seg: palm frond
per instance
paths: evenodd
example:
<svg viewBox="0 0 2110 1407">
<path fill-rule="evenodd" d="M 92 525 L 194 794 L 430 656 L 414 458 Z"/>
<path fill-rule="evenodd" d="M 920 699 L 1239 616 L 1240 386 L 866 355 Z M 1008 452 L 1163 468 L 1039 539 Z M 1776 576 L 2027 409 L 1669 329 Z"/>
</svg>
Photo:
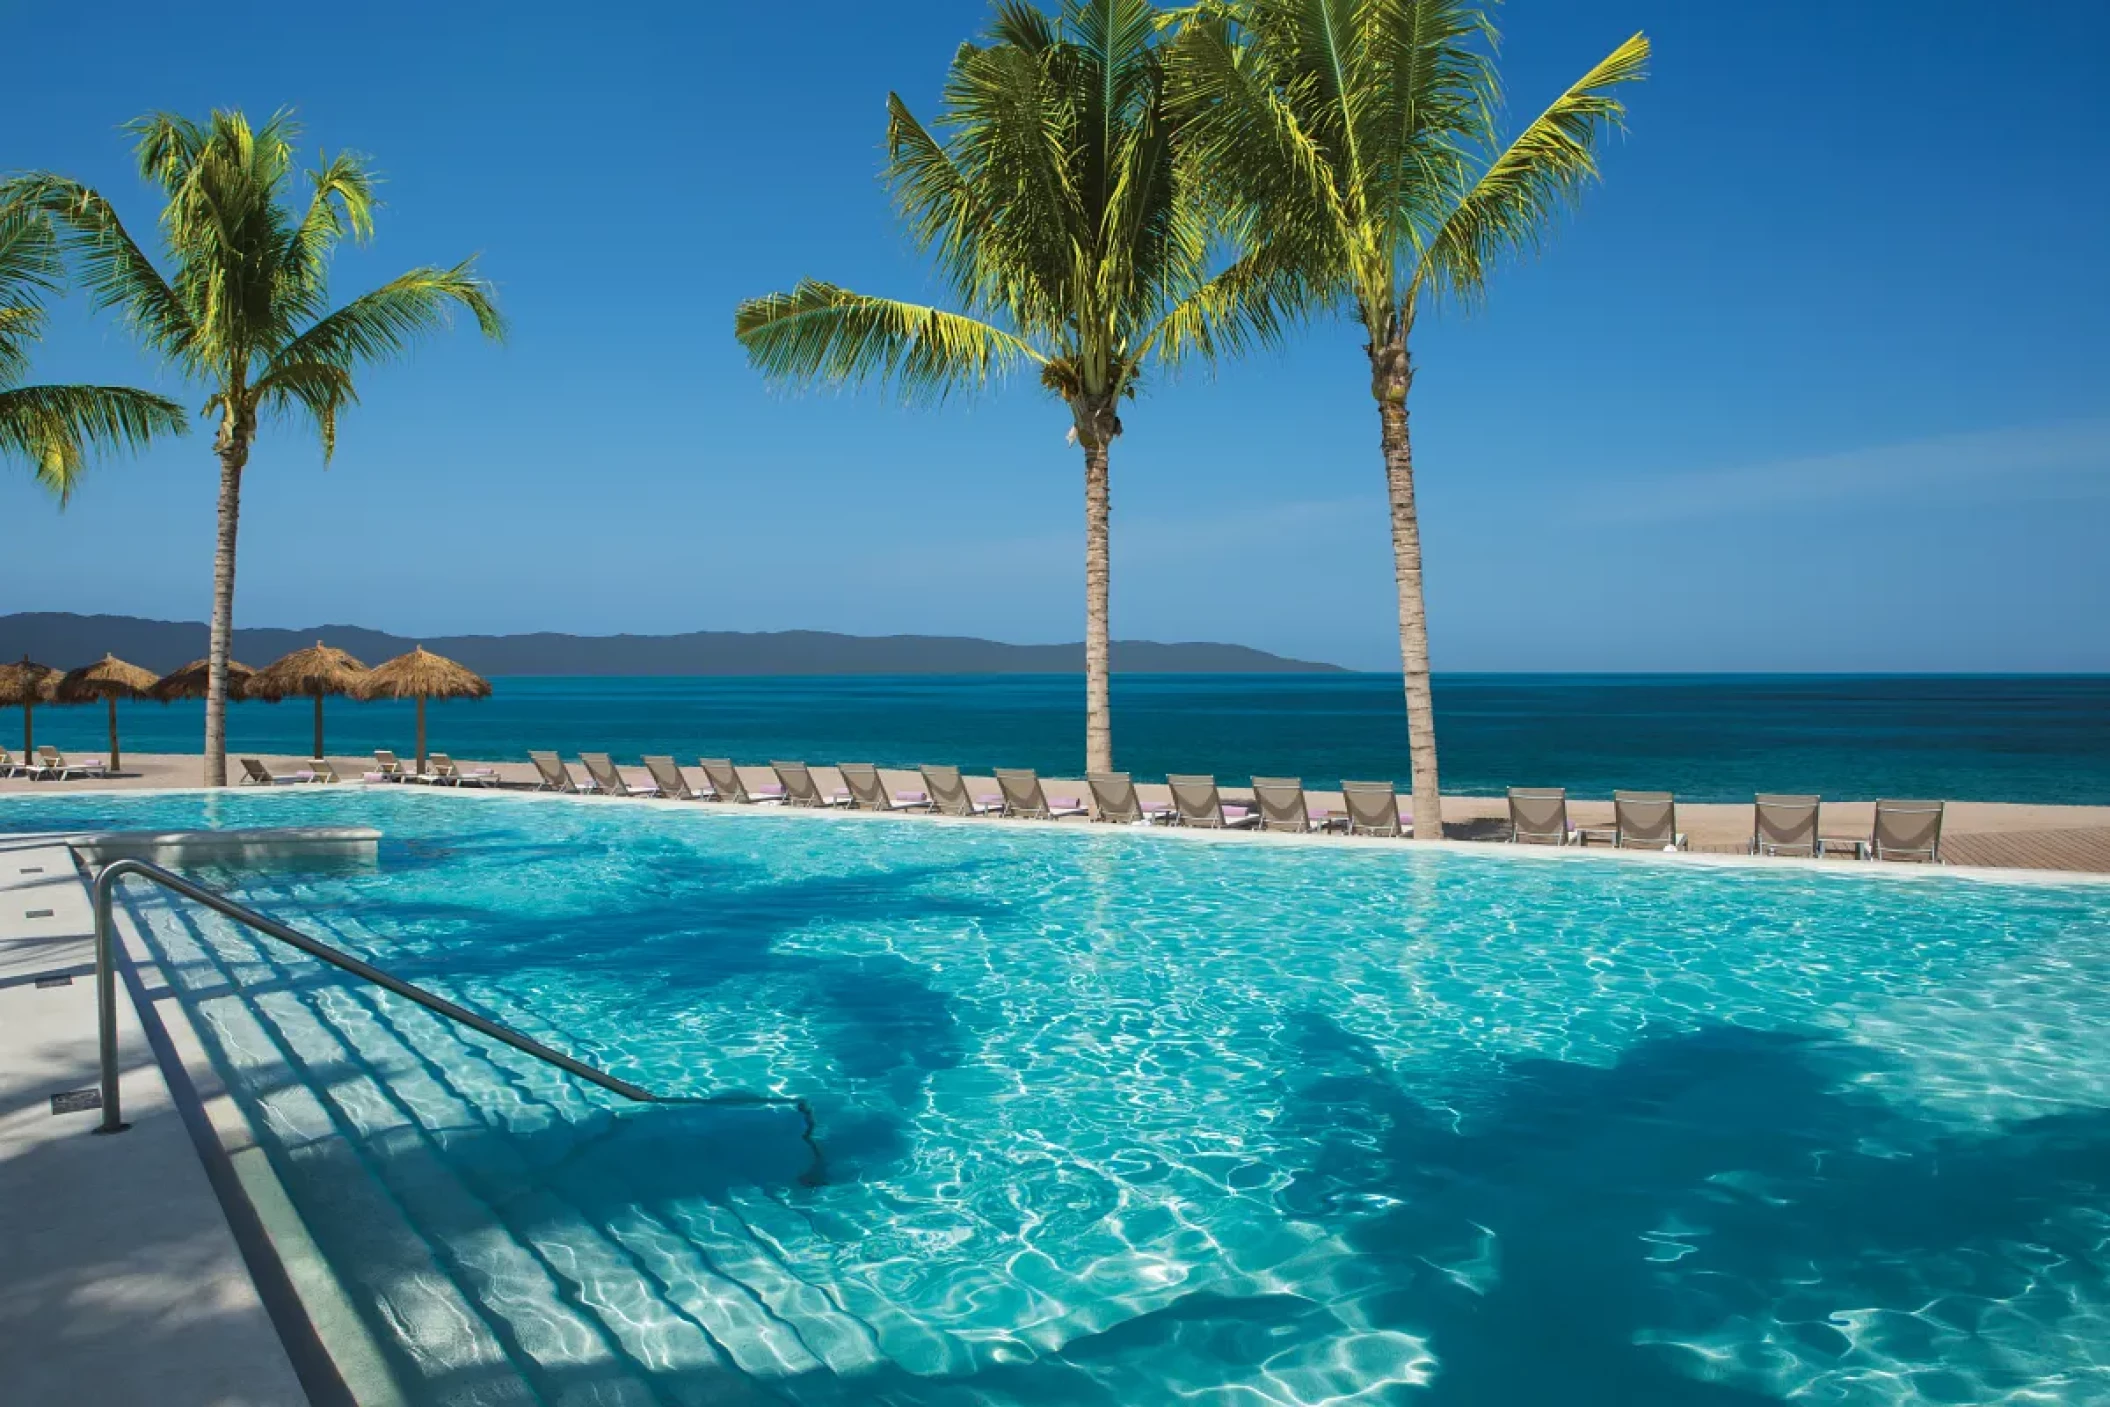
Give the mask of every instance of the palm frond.
<svg viewBox="0 0 2110 1407">
<path fill-rule="evenodd" d="M 1537 251 L 1554 221 L 1598 175 L 1595 148 L 1600 134 L 1623 125 L 1625 106 L 1612 89 L 1644 78 L 1651 47 L 1645 34 L 1636 33 L 1586 73 L 1504 147 L 1444 219 L 1413 278 L 1417 287 L 1430 282 L 1466 302 L 1482 296 L 1491 268 L 1504 257 Z"/>
<path fill-rule="evenodd" d="M 73 260 L 77 278 L 98 310 L 117 310 L 151 348 L 183 366 L 191 366 L 198 333 L 187 309 L 150 259 L 140 250 L 108 201 L 92 188 L 46 173 L 34 173 L 13 179 L 0 189 L 0 199 L 20 202 L 48 216 Z"/>
<path fill-rule="evenodd" d="M 506 330 L 490 284 L 473 273 L 473 259 L 449 269 L 423 268 L 411 271 L 343 306 L 298 334 L 274 354 L 259 384 L 284 368 L 313 363 L 347 369 L 402 357 L 421 338 L 449 328 L 458 309 L 470 312 L 485 336 L 502 341 Z"/>
<path fill-rule="evenodd" d="M 44 385 L 0 390 L 0 456 L 26 460 L 35 478 L 56 495 L 63 507 L 79 482 L 91 450 L 136 450 L 148 444 L 157 434 L 184 434 L 188 424 L 181 407 L 162 397 L 131 388 L 71 385 Z"/>
<path fill-rule="evenodd" d="M 295 226 L 281 259 L 280 283 L 286 298 L 297 305 L 296 320 L 307 321 L 320 315 L 327 292 L 327 265 L 331 252 L 346 236 L 363 245 L 373 234 L 373 214 L 379 202 L 375 193 L 375 178 L 362 156 L 342 151 L 309 174 L 312 188 L 307 210 Z"/>
<path fill-rule="evenodd" d="M 303 412 L 312 419 L 318 431 L 325 465 L 334 455 L 338 416 L 342 409 L 359 401 L 349 368 L 325 362 L 295 361 L 276 365 L 252 388 L 251 395 L 259 409 L 275 413 Z"/>
<path fill-rule="evenodd" d="M 952 392 L 978 389 L 1025 363 L 1044 363 L 1046 357 L 1017 336 L 977 319 L 933 308 L 863 295 L 822 282 L 807 280 L 788 293 L 771 294 L 741 303 L 735 315 L 735 333 L 753 365 L 769 379 L 783 384 L 873 384 L 893 387 L 906 400 L 941 399 Z"/>
<path fill-rule="evenodd" d="M 1265 250 L 1243 257 L 1178 300 L 1142 339 L 1137 358 L 1154 355 L 1168 365 L 1194 359 L 1214 361 L 1245 353 L 1253 348 L 1278 344 L 1295 321 L 1316 301 L 1296 268 L 1271 262 Z"/>
</svg>

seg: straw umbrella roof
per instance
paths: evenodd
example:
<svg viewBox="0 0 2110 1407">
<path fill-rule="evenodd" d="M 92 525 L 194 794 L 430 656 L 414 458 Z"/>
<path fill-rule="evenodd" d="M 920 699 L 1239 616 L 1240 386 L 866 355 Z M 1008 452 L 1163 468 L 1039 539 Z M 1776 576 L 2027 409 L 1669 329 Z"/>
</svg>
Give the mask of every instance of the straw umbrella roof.
<svg viewBox="0 0 2110 1407">
<path fill-rule="evenodd" d="M 0 707 L 52 702 L 59 672 L 45 665 L 31 661 L 25 655 L 20 661 L 0 666 Z"/>
<path fill-rule="evenodd" d="M 148 692 L 155 700 L 166 703 L 182 699 L 201 699 L 206 697 L 209 681 L 209 659 L 198 659 L 163 677 L 152 685 Z M 229 698 L 242 698 L 255 671 L 231 659 L 227 663 Z"/>
<path fill-rule="evenodd" d="M 367 671 L 363 664 L 347 653 L 318 641 L 314 647 L 295 651 L 256 672 L 249 682 L 247 691 L 251 697 L 275 701 L 286 697 L 355 694 Z"/>
<path fill-rule="evenodd" d="M 358 688 L 357 695 L 364 700 L 420 698 L 445 699 L 479 699 L 489 697 L 493 688 L 487 680 L 452 660 L 426 651 L 420 645 L 409 652 L 382 663 L 369 672 Z"/>
<path fill-rule="evenodd" d="M 107 653 L 102 660 L 70 671 L 56 684 L 56 698 L 63 702 L 82 702 L 95 699 L 116 697 L 129 698 L 142 696 L 157 683 L 156 675 Z"/>
</svg>

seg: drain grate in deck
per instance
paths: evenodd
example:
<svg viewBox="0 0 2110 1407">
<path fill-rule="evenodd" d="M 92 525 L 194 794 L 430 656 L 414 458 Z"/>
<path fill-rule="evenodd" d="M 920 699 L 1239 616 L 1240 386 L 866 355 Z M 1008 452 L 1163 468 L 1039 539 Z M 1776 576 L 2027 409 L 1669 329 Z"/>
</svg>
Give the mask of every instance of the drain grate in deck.
<svg viewBox="0 0 2110 1407">
<path fill-rule="evenodd" d="M 35 986 L 39 988 L 52 988 L 71 986 L 74 980 L 70 974 L 36 978 Z"/>
<path fill-rule="evenodd" d="M 20 868 L 20 873 L 25 874 L 41 874 L 46 872 L 44 866 L 28 866 Z"/>
<path fill-rule="evenodd" d="M 54 910 L 48 908 L 27 910 L 24 916 L 29 919 L 49 918 L 54 915 Z"/>
<path fill-rule="evenodd" d="M 96 1110 L 102 1107 L 100 1089 L 90 1088 L 59 1093 L 50 1097 L 52 1115 L 58 1115 Z"/>
</svg>

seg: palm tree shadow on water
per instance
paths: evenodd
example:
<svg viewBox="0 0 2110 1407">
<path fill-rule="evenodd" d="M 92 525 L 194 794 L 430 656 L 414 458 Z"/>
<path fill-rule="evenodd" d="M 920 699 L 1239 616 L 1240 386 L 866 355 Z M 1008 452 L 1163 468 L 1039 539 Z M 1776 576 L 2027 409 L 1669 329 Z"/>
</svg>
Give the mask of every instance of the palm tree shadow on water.
<svg viewBox="0 0 2110 1407">
<path fill-rule="evenodd" d="M 1549 1403 L 1718 1407 L 1786 1400 L 1779 1377 L 1904 1373 L 1928 1401 L 1967 1402 L 2078 1372 L 2110 1391 L 2101 1365 L 2021 1362 L 1973 1336 L 1974 1303 L 2021 1294 L 2032 1276 L 2000 1248 L 2030 1242 L 2089 1265 L 2100 1283 L 2110 1263 L 2085 1225 L 2110 1193 L 2110 1111 L 2088 1110 L 1962 1135 L 1852 1089 L 1883 1057 L 1818 1034 L 1714 1026 L 1635 1045 L 1610 1067 L 1538 1059 L 1510 1065 L 1493 1108 L 1468 1114 L 1420 1103 L 1364 1040 L 1309 1014 L 1285 1035 L 1285 1139 L 1307 1138 L 1318 1153 L 1277 1197 L 1284 1212 L 1336 1228 L 1367 1261 L 1373 1287 L 1362 1308 L 1374 1321 L 1426 1337 L 1440 1367 L 1420 1402 L 1448 1407 Z M 1837 1313 L 1876 1306 L 1934 1317 L 1890 1359 L 1854 1343 Z M 1658 1345 L 1704 1340 L 1706 1353 Z"/>
</svg>

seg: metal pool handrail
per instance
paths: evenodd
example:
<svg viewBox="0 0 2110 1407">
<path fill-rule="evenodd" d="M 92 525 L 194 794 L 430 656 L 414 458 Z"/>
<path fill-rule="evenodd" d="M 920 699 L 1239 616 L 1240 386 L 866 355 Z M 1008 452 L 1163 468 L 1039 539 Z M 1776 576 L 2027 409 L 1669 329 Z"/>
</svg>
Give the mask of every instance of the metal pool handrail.
<svg viewBox="0 0 2110 1407">
<path fill-rule="evenodd" d="M 103 1122 L 94 1132 L 111 1135 L 129 1128 L 120 1116 L 112 907 L 116 882 L 134 874 L 207 907 L 247 927 L 418 1004 L 446 1018 L 624 1098 L 638 1103 L 746 1107 L 785 1107 L 797 1110 L 804 1120 L 803 1138 L 818 1156 L 813 1111 L 803 1098 L 736 1091 L 703 1096 L 659 1095 L 570 1057 L 506 1026 L 490 1020 L 151 863 L 126 857 L 103 866 L 93 881 L 93 898 Z"/>
</svg>

